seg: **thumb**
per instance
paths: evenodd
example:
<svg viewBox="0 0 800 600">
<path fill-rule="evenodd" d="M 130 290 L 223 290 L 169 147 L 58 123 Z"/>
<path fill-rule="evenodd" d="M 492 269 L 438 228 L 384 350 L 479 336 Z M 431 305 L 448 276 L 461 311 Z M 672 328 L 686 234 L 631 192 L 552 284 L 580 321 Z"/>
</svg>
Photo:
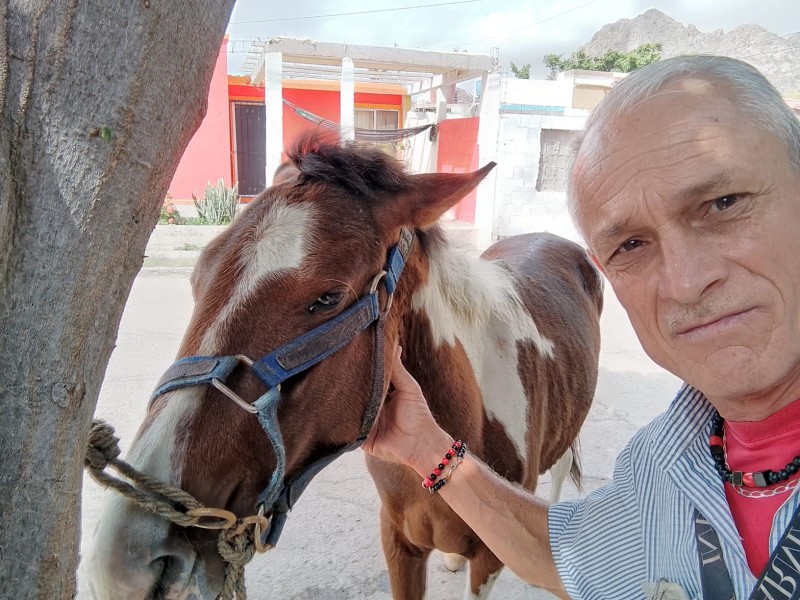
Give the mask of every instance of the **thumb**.
<svg viewBox="0 0 800 600">
<path fill-rule="evenodd" d="M 391 376 L 391 382 L 398 392 L 415 393 L 419 393 L 420 389 L 419 385 L 410 373 L 405 368 L 401 360 L 402 348 L 398 345 L 394 358 Z"/>
</svg>

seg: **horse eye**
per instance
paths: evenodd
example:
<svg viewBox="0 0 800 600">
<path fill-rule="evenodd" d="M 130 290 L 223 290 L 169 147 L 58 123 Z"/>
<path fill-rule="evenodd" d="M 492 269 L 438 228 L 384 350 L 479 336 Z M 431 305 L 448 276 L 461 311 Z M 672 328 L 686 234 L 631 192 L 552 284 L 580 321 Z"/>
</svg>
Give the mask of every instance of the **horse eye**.
<svg viewBox="0 0 800 600">
<path fill-rule="evenodd" d="M 312 313 L 318 310 L 324 310 L 333 308 L 339 303 L 344 296 L 344 293 L 340 292 L 329 292 L 322 295 L 318 298 L 315 301 L 312 305 L 308 307 L 308 312 Z"/>
</svg>

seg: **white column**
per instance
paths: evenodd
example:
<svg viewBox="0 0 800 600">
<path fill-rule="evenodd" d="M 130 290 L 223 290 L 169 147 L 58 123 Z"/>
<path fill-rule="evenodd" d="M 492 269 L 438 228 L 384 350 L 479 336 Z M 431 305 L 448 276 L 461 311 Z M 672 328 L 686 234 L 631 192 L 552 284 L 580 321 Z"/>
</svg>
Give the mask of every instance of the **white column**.
<svg viewBox="0 0 800 600">
<path fill-rule="evenodd" d="M 267 53 L 265 63 L 265 92 L 266 114 L 266 182 L 267 186 L 271 185 L 275 171 L 281 162 L 281 156 L 284 148 L 283 129 L 282 64 L 282 52 Z"/>
<path fill-rule="evenodd" d="M 497 161 L 500 120 L 501 82 L 500 75 L 495 73 L 489 75 L 482 83 L 480 106 L 480 116 L 478 136 L 479 154 L 479 167 L 491 161 Z M 477 238 L 476 242 L 478 250 L 482 251 L 496 239 L 497 226 L 495 213 L 497 181 L 497 167 L 482 181 L 477 190 L 475 213 L 475 225 L 477 229 Z"/>
<path fill-rule="evenodd" d="M 355 117 L 354 96 L 355 92 L 354 79 L 354 65 L 351 58 L 347 57 L 342 59 L 340 94 L 340 124 L 342 140 L 355 140 Z"/>
<path fill-rule="evenodd" d="M 435 122 L 437 125 L 447 119 L 447 101 L 445 96 L 441 87 L 437 87 L 435 91 L 435 98 L 437 109 L 435 115 Z M 427 172 L 432 173 L 437 171 L 438 157 L 438 137 L 431 143 Z"/>
</svg>

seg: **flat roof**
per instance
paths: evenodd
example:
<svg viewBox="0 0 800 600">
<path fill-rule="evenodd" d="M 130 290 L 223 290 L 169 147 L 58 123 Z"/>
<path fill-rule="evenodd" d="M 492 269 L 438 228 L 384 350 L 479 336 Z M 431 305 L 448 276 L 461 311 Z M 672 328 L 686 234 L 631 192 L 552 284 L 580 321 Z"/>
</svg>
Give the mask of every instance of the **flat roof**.
<svg viewBox="0 0 800 600">
<path fill-rule="evenodd" d="M 354 45 L 284 37 L 252 41 L 249 53 L 242 65 L 248 71 L 254 84 L 262 84 L 265 76 L 265 54 L 281 52 L 283 79 L 340 80 L 343 58 L 350 58 L 354 65 L 356 82 L 375 82 L 405 86 L 409 93 L 417 93 L 440 86 L 480 77 L 496 68 L 497 60 L 488 55 L 460 52 L 441 52 L 393 47 Z"/>
</svg>

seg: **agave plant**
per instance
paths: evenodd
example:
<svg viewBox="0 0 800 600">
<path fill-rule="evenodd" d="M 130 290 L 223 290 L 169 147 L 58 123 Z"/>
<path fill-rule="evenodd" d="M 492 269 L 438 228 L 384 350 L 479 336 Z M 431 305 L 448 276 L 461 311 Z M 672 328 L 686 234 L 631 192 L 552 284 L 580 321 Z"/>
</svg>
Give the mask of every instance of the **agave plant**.
<svg viewBox="0 0 800 600">
<path fill-rule="evenodd" d="M 239 205 L 238 188 L 238 183 L 231 187 L 225 186 L 224 182 L 221 178 L 217 185 L 206 184 L 203 198 L 199 199 L 193 195 L 194 204 L 198 212 L 198 215 L 201 220 L 211 225 L 220 225 L 229 224 L 234 218 Z"/>
</svg>

